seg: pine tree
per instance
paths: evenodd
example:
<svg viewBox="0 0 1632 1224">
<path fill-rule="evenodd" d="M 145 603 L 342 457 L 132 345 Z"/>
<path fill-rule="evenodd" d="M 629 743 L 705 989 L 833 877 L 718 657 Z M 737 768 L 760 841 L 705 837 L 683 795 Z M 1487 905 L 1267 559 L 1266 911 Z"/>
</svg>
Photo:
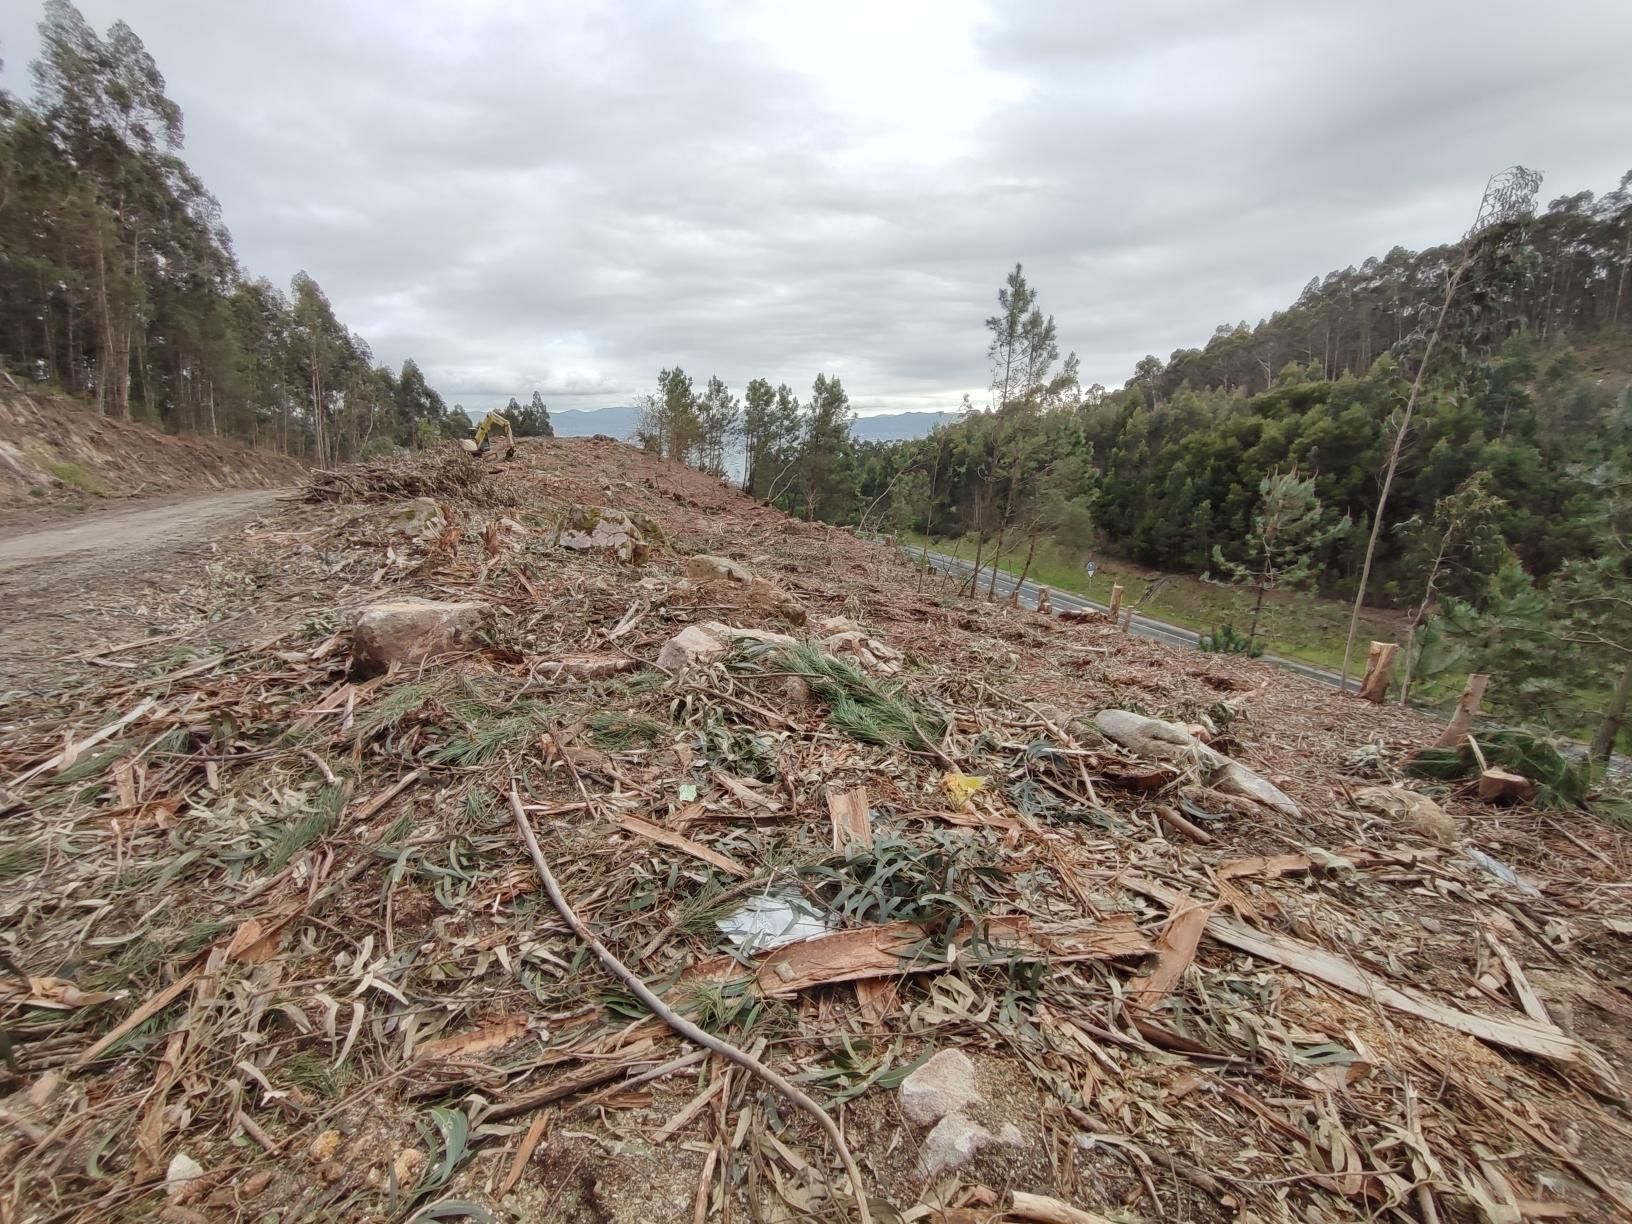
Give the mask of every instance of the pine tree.
<svg viewBox="0 0 1632 1224">
<path fill-rule="evenodd" d="M 1314 477 L 1300 477 L 1295 467 L 1285 473 L 1271 472 L 1259 484 L 1260 503 L 1240 560 L 1230 559 L 1215 545 L 1214 561 L 1234 582 L 1251 587 L 1256 593 L 1247 642 L 1256 644 L 1265 594 L 1272 589 L 1300 585 L 1311 579 L 1322 551 L 1350 530 L 1351 522 L 1347 517 L 1333 521 L 1316 495 Z"/>
<path fill-rule="evenodd" d="M 737 435 L 740 429 L 739 405 L 726 386 L 716 375 L 709 380 L 702 396 L 697 399 L 697 436 L 695 466 L 716 476 L 725 475 L 725 453 L 730 440 Z"/>
<path fill-rule="evenodd" d="M 799 457 L 800 477 L 806 518 L 834 519 L 846 508 L 851 499 L 846 483 L 847 470 L 852 454 L 851 424 L 855 416 L 839 378 L 818 374 L 813 382 L 811 399 L 807 405 Z"/>
</svg>

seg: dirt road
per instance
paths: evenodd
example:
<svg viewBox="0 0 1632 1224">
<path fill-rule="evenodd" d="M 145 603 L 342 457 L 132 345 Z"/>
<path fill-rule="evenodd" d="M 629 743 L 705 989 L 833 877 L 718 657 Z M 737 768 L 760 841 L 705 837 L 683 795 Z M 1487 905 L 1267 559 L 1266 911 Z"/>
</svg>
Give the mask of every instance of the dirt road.
<svg viewBox="0 0 1632 1224">
<path fill-rule="evenodd" d="M 260 489 L 139 503 L 93 513 L 34 530 L 8 530 L 0 539 L 0 692 L 60 677 L 63 659 L 101 641 L 140 638 L 151 606 L 179 588 L 183 573 L 209 555 L 210 546 L 235 535 L 246 523 L 274 512 L 286 490 Z"/>
</svg>

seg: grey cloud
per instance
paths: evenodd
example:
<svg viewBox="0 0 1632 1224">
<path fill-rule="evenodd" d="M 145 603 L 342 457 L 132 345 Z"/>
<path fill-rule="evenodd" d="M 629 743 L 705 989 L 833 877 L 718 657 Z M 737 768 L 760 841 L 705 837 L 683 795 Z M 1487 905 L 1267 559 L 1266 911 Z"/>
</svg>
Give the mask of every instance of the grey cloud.
<svg viewBox="0 0 1632 1224">
<path fill-rule="evenodd" d="M 837 372 L 863 407 L 949 408 L 965 390 L 985 401 L 984 319 L 1007 268 L 1021 259 L 1089 380 L 1120 384 L 1139 355 L 1202 342 L 1219 322 L 1256 319 L 1289 302 L 1309 278 L 1399 245 L 1421 246 L 1459 233 L 1488 171 L 1517 160 L 1547 170 L 1549 194 L 1611 187 L 1625 168 L 1632 109 L 1619 58 L 1632 36 L 1632 8 L 1617 0 L 1471 6 L 1390 0 L 1345 7 L 1278 0 L 1176 0 L 1133 6 L 924 2 L 918 7 L 843 2 L 812 11 L 726 3 L 543 5 L 515 2 L 226 5 L 200 0 L 84 0 L 94 25 L 125 17 L 149 45 L 188 116 L 188 158 L 220 198 L 246 268 L 281 283 L 305 268 L 384 361 L 415 357 L 435 385 L 473 407 L 540 389 L 559 408 L 626 402 L 671 363 L 740 385 L 760 374 L 805 391 L 817 370 Z M 0 15 L 8 87 L 24 91 L 35 14 L 19 3 Z"/>
</svg>

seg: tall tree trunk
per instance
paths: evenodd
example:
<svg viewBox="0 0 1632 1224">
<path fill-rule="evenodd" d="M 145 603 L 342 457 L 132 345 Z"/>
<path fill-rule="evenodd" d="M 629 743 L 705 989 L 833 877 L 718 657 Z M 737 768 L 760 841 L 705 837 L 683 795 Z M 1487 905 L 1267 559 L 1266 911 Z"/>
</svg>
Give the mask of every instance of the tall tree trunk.
<svg viewBox="0 0 1632 1224">
<path fill-rule="evenodd" d="M 1632 696 L 1632 655 L 1629 655 L 1603 716 L 1589 747 L 1589 758 L 1608 762 L 1620 732 L 1625 722 L 1629 700 Z"/>
<path fill-rule="evenodd" d="M 1632 271 L 1632 221 L 1629 221 L 1626 230 L 1626 237 L 1623 246 L 1623 253 L 1621 273 L 1617 278 L 1615 295 L 1611 319 L 1612 325 L 1618 321 L 1624 287 L 1629 275 Z"/>
<path fill-rule="evenodd" d="M 75 323 L 75 300 L 72 292 L 67 294 L 65 327 L 66 331 L 63 367 L 63 383 L 70 395 L 79 395 L 78 376 L 79 365 Z"/>
<path fill-rule="evenodd" d="M 50 293 L 46 286 L 43 273 L 39 277 L 41 300 L 43 304 L 41 315 L 46 368 L 54 374 L 58 371 L 55 338 L 55 330 L 53 326 L 54 311 Z"/>
<path fill-rule="evenodd" d="M 1249 646 L 1255 644 L 1264 601 L 1266 588 L 1264 584 L 1260 582 L 1256 588 L 1256 594 L 1249 634 Z"/>
<path fill-rule="evenodd" d="M 980 575 L 981 560 L 985 539 L 985 528 L 980 525 L 977 540 L 977 545 L 968 590 L 969 597 L 974 598 L 977 594 Z"/>
<path fill-rule="evenodd" d="M 991 572 L 988 584 L 987 595 L 988 600 L 995 598 L 995 588 L 998 576 L 998 568 L 1002 553 L 1003 542 L 1006 534 L 1006 523 L 1000 522 L 997 536 L 993 548 L 990 568 Z"/>
<path fill-rule="evenodd" d="M 1392 445 L 1364 558 L 1361 576 L 1351 613 L 1340 680 L 1340 692 L 1346 692 L 1359 616 L 1363 605 L 1390 492 L 1397 470 L 1403 445 L 1432 355 L 1440 337 L 1457 289 L 1472 260 L 1473 242 L 1471 238 L 1464 248 L 1461 260 L 1448 282 L 1436 324 L 1430 335 L 1411 387 L 1405 411 Z"/>
<path fill-rule="evenodd" d="M 98 293 L 102 322 L 99 344 L 97 391 L 99 405 L 104 414 L 115 417 L 121 416 L 118 403 L 110 398 L 115 340 L 107 279 L 106 262 L 99 222 L 96 245 L 96 260 L 98 280 Z"/>
<path fill-rule="evenodd" d="M 1012 602 L 1017 606 L 1021 589 L 1027 579 L 1033 561 L 1037 540 L 1036 534 L 1032 534 L 1029 538 L 1029 545 L 1022 571 L 1014 587 L 1014 598 Z"/>
<path fill-rule="evenodd" d="M 1404 649 L 1405 653 L 1401 691 L 1398 704 L 1403 707 L 1407 705 L 1412 683 L 1414 662 L 1413 658 L 1415 634 L 1417 630 L 1417 624 L 1414 619 L 1408 626 Z"/>
<path fill-rule="evenodd" d="M 1412 683 L 1414 670 L 1413 654 L 1415 633 L 1425 619 L 1435 591 L 1438 575 L 1441 570 L 1452 537 L 1448 528 L 1442 536 L 1426 582 L 1424 595 L 1408 626 L 1403 672 L 1402 687 L 1399 704 L 1405 707 Z"/>
</svg>

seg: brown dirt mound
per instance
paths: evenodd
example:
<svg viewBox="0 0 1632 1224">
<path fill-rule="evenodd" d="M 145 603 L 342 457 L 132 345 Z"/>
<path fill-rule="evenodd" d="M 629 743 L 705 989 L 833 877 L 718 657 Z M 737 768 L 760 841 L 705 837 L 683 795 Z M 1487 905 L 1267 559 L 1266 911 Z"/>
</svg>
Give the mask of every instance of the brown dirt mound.
<svg viewBox="0 0 1632 1224">
<path fill-rule="evenodd" d="M 0 510 L 41 509 L 47 518 L 110 499 L 173 493 L 293 485 L 306 473 L 305 465 L 293 458 L 253 449 L 228 439 L 170 435 L 138 423 L 110 420 L 77 400 L 24 388 L 8 377 L 0 377 Z"/>
</svg>

